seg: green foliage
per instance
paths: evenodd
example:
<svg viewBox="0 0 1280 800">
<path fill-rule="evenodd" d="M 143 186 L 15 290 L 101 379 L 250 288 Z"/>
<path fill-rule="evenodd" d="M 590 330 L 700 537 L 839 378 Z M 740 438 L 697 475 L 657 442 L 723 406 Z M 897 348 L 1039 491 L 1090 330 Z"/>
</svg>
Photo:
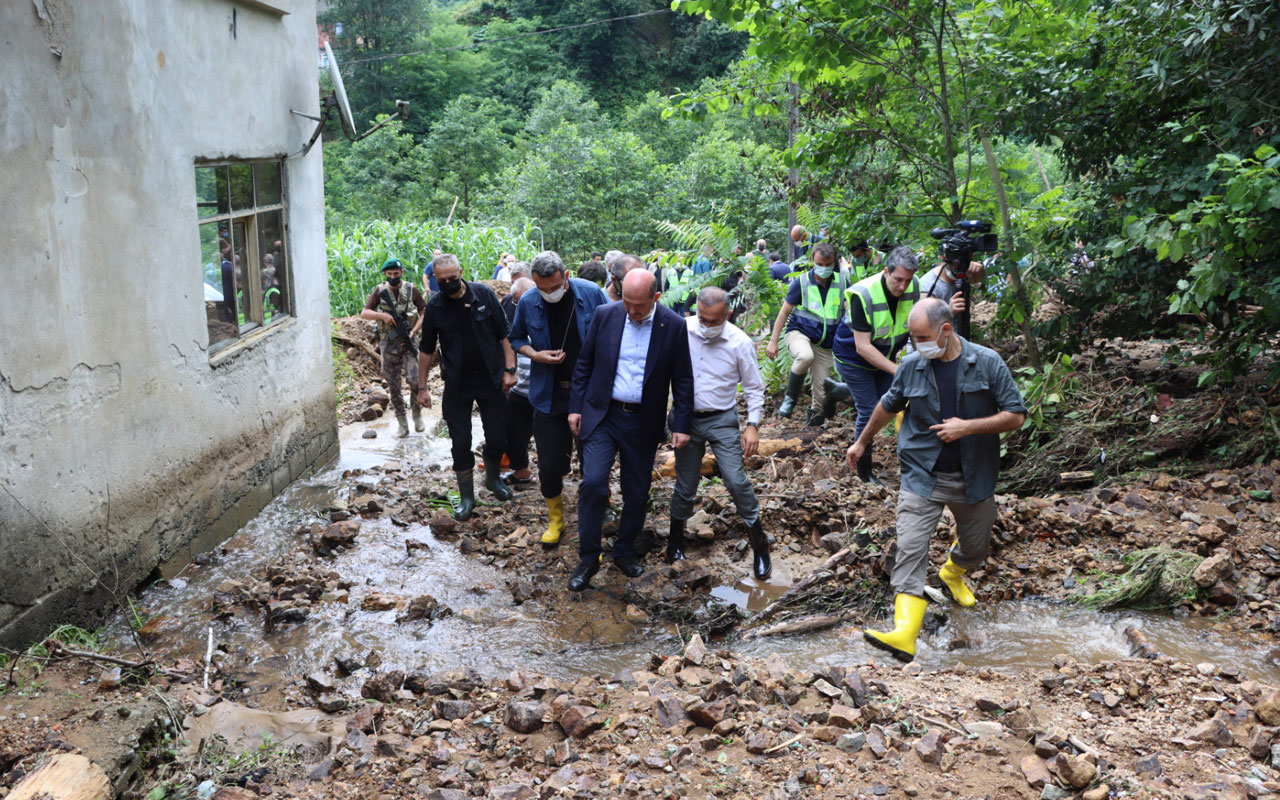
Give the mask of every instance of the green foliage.
<svg viewBox="0 0 1280 800">
<path fill-rule="evenodd" d="M 1018 368 L 1015 372 L 1015 379 L 1028 412 L 1024 428 L 1032 434 L 1031 444 L 1035 446 L 1037 432 L 1043 431 L 1051 434 L 1063 421 L 1063 416 L 1076 406 L 1074 401 L 1080 391 L 1081 386 L 1072 369 L 1072 361 L 1069 355 L 1063 354 L 1055 361 L 1049 362 L 1039 371 L 1029 367 Z"/>
<path fill-rule="evenodd" d="M 1153 214 L 1125 220 L 1124 234 L 1111 242 L 1112 253 L 1120 254 L 1132 246 L 1154 251 L 1155 259 L 1182 276 L 1170 300 L 1168 313 L 1192 315 L 1204 324 L 1200 335 L 1211 349 L 1193 359 L 1211 366 L 1200 376 L 1201 385 L 1229 379 L 1246 372 L 1257 356 L 1270 351 L 1269 341 L 1280 324 L 1280 190 L 1280 155 L 1271 145 L 1263 145 L 1249 158 L 1219 153 L 1207 169 L 1207 178 L 1222 188 L 1198 198 L 1172 214 Z M 1274 364 L 1272 378 L 1280 373 L 1280 364 Z"/>
<path fill-rule="evenodd" d="M 1193 580 L 1194 571 L 1204 559 L 1197 555 L 1162 546 L 1133 552 L 1124 556 L 1123 563 L 1129 568 L 1120 575 L 1103 575 L 1097 591 L 1078 599 L 1079 603 L 1087 607 L 1103 610 L 1122 608 L 1141 610 L 1169 610 L 1192 602 L 1204 593 Z"/>
<path fill-rule="evenodd" d="M 422 269 L 431 261 L 434 248 L 457 255 L 465 278 L 469 280 L 488 280 L 501 253 L 508 252 L 523 260 L 531 260 L 537 251 L 533 232 L 536 226 L 528 223 L 519 228 L 461 223 L 451 224 L 377 221 L 348 230 L 339 230 L 328 235 L 327 246 L 331 313 L 335 316 L 347 316 L 359 313 L 372 290 L 382 279 L 381 266 L 388 257 L 395 256 L 406 265 L 406 278 L 420 283 Z"/>
<path fill-rule="evenodd" d="M 398 220 L 420 219 L 422 214 L 430 211 L 428 188 L 431 184 L 431 168 L 426 148 L 416 142 L 398 120 L 364 140 L 354 143 L 341 141 L 325 145 L 326 216 L 329 230 L 374 219 Z"/>
</svg>

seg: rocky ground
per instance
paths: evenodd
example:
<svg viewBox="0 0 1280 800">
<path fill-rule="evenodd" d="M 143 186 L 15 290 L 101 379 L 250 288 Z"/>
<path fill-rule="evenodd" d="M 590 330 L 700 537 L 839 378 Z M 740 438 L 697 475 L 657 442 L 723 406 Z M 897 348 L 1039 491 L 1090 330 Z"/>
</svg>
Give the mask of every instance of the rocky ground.
<svg viewBox="0 0 1280 800">
<path fill-rule="evenodd" d="M 461 665 L 440 674 L 380 667 L 376 659 L 336 659 L 329 669 L 292 677 L 292 688 L 245 707 L 234 659 L 214 657 L 209 691 L 199 690 L 203 665 L 189 656 L 151 654 L 165 674 L 74 657 L 17 660 L 0 703 L 0 790 L 10 789 L 58 752 L 82 752 L 98 763 L 129 797 L 371 797 L 740 797 L 1262 797 L 1280 790 L 1280 694 L 1229 663 L 1183 663 L 1150 650 L 1137 635 L 1132 658 L 1087 665 L 1064 653 L 1016 675 L 956 663 L 934 671 L 884 660 L 798 671 L 781 654 L 755 660 L 734 652 L 742 638 L 877 621 L 885 614 L 897 477 L 889 436 L 876 443 L 883 486 L 863 486 L 842 463 L 853 425 L 847 414 L 818 429 L 771 419 L 761 431 L 766 445 L 750 465 L 774 548 L 776 582 L 792 588 L 751 615 L 710 599 L 709 587 L 750 572 L 749 550 L 727 494 L 711 474 L 703 486 L 687 563 L 666 567 L 660 559 L 670 488 L 660 451 L 648 529 L 646 575 L 629 581 L 607 565 L 580 604 L 623 605 L 629 621 L 674 625 L 687 645 L 612 674 L 574 680 L 519 672 L 488 680 Z M 1124 557 L 1160 546 L 1176 551 L 1186 569 L 1175 606 L 1266 646 L 1280 633 L 1280 462 L 1262 460 L 1229 469 L 1199 469 L 1224 434 L 1263 424 L 1271 409 L 1254 401 L 1180 394 L 1166 404 L 1151 353 L 1102 343 L 1087 363 L 1113 362 L 1104 380 L 1149 386 L 1141 393 L 1114 392 L 1112 431 L 1168 416 L 1166 433 L 1206 424 L 1205 409 L 1213 405 L 1217 427 L 1190 438 L 1185 460 L 1162 448 L 1156 467 L 1143 469 L 1140 452 L 1123 468 L 1094 464 L 1092 485 L 996 496 L 1000 511 L 991 560 L 972 576 L 982 602 L 1033 597 L 1070 601 L 1114 589 L 1116 577 L 1134 569 Z M 564 584 L 576 558 L 573 516 L 563 546 L 550 552 L 537 546 L 546 511 L 535 485 L 520 488 L 511 504 L 485 503 L 470 522 L 454 522 L 447 507 L 452 473 L 438 465 L 403 463 L 350 472 L 324 518 L 295 531 L 302 547 L 218 588 L 204 609 L 211 620 L 256 619 L 269 631 L 293 626 L 318 604 L 350 602 L 391 609 L 404 621 L 453 613 L 430 596 L 356 590 L 360 578 L 333 570 L 332 555 L 361 546 L 361 526 L 374 519 L 430 525 L 436 539 L 507 571 L 510 600 L 551 615 L 583 612 L 566 606 Z M 340 413 L 347 425 L 387 413 L 359 321 L 340 321 L 339 330 L 360 382 Z M 1035 465 L 1041 474 L 1082 470 L 1063 450 Z M 938 564 L 950 539 L 943 518 L 932 557 Z M 565 508 L 576 500 L 570 479 Z"/>
</svg>

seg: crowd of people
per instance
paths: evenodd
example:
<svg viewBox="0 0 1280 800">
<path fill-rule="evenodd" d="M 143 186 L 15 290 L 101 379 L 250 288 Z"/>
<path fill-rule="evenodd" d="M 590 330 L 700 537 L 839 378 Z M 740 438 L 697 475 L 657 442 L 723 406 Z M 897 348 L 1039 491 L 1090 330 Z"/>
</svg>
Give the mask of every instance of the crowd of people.
<svg viewBox="0 0 1280 800">
<path fill-rule="evenodd" d="M 634 579 L 645 570 L 635 542 L 644 527 L 657 448 L 668 439 L 676 455 L 665 555 L 667 563 L 685 559 L 685 526 L 695 506 L 704 452 L 709 447 L 751 544 L 754 578 L 765 581 L 773 572 L 769 544 L 746 462 L 757 451 L 766 400 L 755 341 L 732 321 L 731 283 L 709 279 L 719 266 L 708 247 L 687 267 L 655 250 L 647 260 L 615 250 L 594 254 L 571 275 L 557 252 L 544 250 L 528 263 L 503 254 L 493 274 L 511 285 L 504 299 L 482 282 L 465 280 L 457 257 L 437 251 L 423 273 L 421 289 L 404 278 L 404 265 L 393 257 L 381 266 L 385 280 L 373 290 L 361 315 L 379 324 L 385 378 L 402 437 L 409 434 L 401 383 L 408 383 L 414 427 L 422 432 L 421 408 L 433 406 L 426 378 L 438 364 L 443 377 L 441 412 L 452 441 L 452 463 L 460 499 L 455 517 L 467 520 L 476 508 L 471 416 L 478 409 L 483 429 L 484 486 L 499 503 L 512 499 L 512 485 L 533 483 L 528 446 L 536 447 L 537 484 L 548 510 L 542 546 L 559 547 L 567 531 L 563 489 L 576 452 L 581 472 L 577 495 L 578 562 L 567 582 L 570 592 L 585 591 L 604 561 L 602 529 L 611 510 L 610 474 L 618 463 L 622 508 L 610 555 L 618 571 Z M 904 660 L 912 659 L 925 607 L 928 546 L 944 507 L 955 517 L 957 535 L 938 577 L 961 606 L 976 602 L 963 577 L 985 560 L 995 513 L 993 497 L 999 461 L 999 434 L 1020 427 L 1027 413 L 1009 370 L 999 355 L 956 334 L 955 314 L 965 310 L 957 279 L 981 280 L 981 264 L 942 262 L 918 279 L 919 255 L 906 245 L 882 253 L 861 242 L 843 259 L 833 243 L 796 227 L 791 238 L 802 255 L 787 265 L 760 240 L 755 252 L 788 290 L 764 349 L 769 359 L 778 356 L 780 336 L 793 360 L 778 417 L 792 415 L 808 378 L 816 411 L 808 423 L 821 425 L 845 401 L 856 407 L 855 438 L 845 457 L 862 481 L 875 482 L 871 441 L 896 415 L 901 478 L 897 515 L 898 552 L 890 579 L 896 596 L 893 629 L 864 632 L 868 641 Z"/>
</svg>

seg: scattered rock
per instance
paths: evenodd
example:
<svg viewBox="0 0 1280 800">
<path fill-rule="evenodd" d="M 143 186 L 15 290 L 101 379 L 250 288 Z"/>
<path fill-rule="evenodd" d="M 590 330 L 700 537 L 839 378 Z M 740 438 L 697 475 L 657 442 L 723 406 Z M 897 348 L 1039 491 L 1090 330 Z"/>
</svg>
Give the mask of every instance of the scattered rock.
<svg viewBox="0 0 1280 800">
<path fill-rule="evenodd" d="M 836 747 L 842 751 L 848 753 L 855 753 L 861 750 L 866 742 L 866 735 L 860 731 L 841 735 L 836 741 Z"/>
<path fill-rule="evenodd" d="M 1157 753 L 1152 755 L 1139 759 L 1134 763 L 1134 771 L 1139 775 L 1145 775 L 1155 777 L 1163 775 L 1163 769 Z"/>
<path fill-rule="evenodd" d="M 528 786 L 523 784 L 508 784 L 495 787 L 490 789 L 487 796 L 491 800 L 529 800 L 537 795 L 534 790 Z"/>
<path fill-rule="evenodd" d="M 930 731 L 915 743 L 914 750 L 922 762 L 935 765 L 940 763 L 945 750 L 938 731 Z"/>
<path fill-rule="evenodd" d="M 541 703 L 536 701 L 525 701 L 511 700 L 507 706 L 503 722 L 510 728 L 519 733 L 531 733 L 541 728 L 543 724 L 543 707 Z"/>
<path fill-rule="evenodd" d="M 594 707 L 579 705 L 573 705 L 564 710 L 557 720 L 563 730 L 573 738 L 582 739 L 603 727 L 605 719 Z"/>
<path fill-rule="evenodd" d="M 700 634 L 695 633 L 686 644 L 683 655 L 685 663 L 691 665 L 701 666 L 706 656 L 706 647 Z"/>
<path fill-rule="evenodd" d="M 316 698 L 317 707 L 321 710 L 327 713 L 335 713 L 343 710 L 348 707 L 348 702 L 346 698 L 340 695 L 332 694 L 323 694 Z"/>
<path fill-rule="evenodd" d="M 433 706 L 433 712 L 437 718 L 451 721 L 464 718 L 472 712 L 474 704 L 468 700 L 438 699 Z"/>
<path fill-rule="evenodd" d="M 1199 587 L 1208 588 L 1230 577 L 1235 568 L 1230 555 L 1226 552 L 1220 550 L 1202 561 L 1193 574 L 1193 580 Z"/>
<path fill-rule="evenodd" d="M 326 673 L 322 671 L 316 671 L 307 675 L 305 681 L 308 689 L 314 693 L 329 693 L 334 691 L 336 687 L 334 680 Z"/>
<path fill-rule="evenodd" d="M 1234 744 L 1234 737 L 1230 730 L 1220 716 L 1216 716 L 1197 726 L 1187 734 L 1186 738 L 1199 742 L 1207 743 L 1216 747 L 1227 747 Z"/>
<path fill-rule="evenodd" d="M 317 539 L 313 540 L 313 549 L 318 555 L 329 556 L 339 547 L 351 547 L 360 529 L 360 520 L 345 520 L 329 525 Z"/>
<path fill-rule="evenodd" d="M 1021 771 L 1029 784 L 1034 787 L 1041 787 L 1052 782 L 1052 778 L 1045 760 L 1035 755 L 1027 755 L 1020 762 Z"/>
<path fill-rule="evenodd" d="M 1264 724 L 1270 726 L 1280 726 L 1280 690 L 1276 690 L 1267 695 L 1258 705 L 1255 710 L 1256 717 Z"/>
<path fill-rule="evenodd" d="M 1097 769 L 1095 765 L 1084 758 L 1067 753 L 1059 753 L 1054 763 L 1054 771 L 1061 781 L 1069 786 L 1078 790 L 1084 788 L 1090 784 L 1097 775 Z"/>
<path fill-rule="evenodd" d="M 403 613 L 397 616 L 396 622 L 401 623 L 425 619 L 430 620 L 436 620 L 449 616 L 454 612 L 450 608 L 440 603 L 433 597 L 429 595 L 420 595 L 411 600 Z"/>
<path fill-rule="evenodd" d="M 1081 796 L 1081 800 L 1105 800 L 1110 796 L 1111 787 L 1107 784 L 1102 784 L 1094 788 L 1084 792 Z"/>
<path fill-rule="evenodd" d="M 827 723 L 833 726 L 848 729 L 853 728 L 859 724 L 862 718 L 862 713 L 860 710 L 839 704 L 835 704 L 828 710 Z"/>
</svg>

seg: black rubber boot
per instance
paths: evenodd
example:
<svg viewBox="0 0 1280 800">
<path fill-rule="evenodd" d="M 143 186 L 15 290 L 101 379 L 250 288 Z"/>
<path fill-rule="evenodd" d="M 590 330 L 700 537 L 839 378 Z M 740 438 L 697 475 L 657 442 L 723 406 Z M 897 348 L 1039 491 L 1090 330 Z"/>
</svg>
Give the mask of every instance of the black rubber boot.
<svg viewBox="0 0 1280 800">
<path fill-rule="evenodd" d="M 470 518 L 476 505 L 474 494 L 474 475 L 472 469 L 464 472 L 456 472 L 457 483 L 460 496 L 460 505 L 454 516 L 455 520 L 464 521 Z"/>
<path fill-rule="evenodd" d="M 873 472 L 872 450 L 869 446 L 864 452 L 857 465 L 857 473 L 859 478 L 864 482 L 873 484 L 878 483 L 875 478 Z"/>
<path fill-rule="evenodd" d="M 825 394 L 822 406 L 823 417 L 828 420 L 833 419 L 838 411 L 840 404 L 849 404 L 852 400 L 852 395 L 846 384 L 838 382 L 830 378 L 825 378 L 824 383 Z"/>
<path fill-rule="evenodd" d="M 485 485 L 494 495 L 498 500 L 504 502 L 512 499 L 513 495 L 512 491 L 506 483 L 502 480 L 500 459 L 486 459 L 485 468 L 486 477 Z"/>
<path fill-rule="evenodd" d="M 767 536 L 763 530 L 762 521 L 758 519 L 748 528 L 748 535 L 753 554 L 753 572 L 756 578 L 760 580 L 767 579 L 771 573 L 771 561 Z"/>
<path fill-rule="evenodd" d="M 680 560 L 685 560 L 685 555 L 683 550 L 684 544 L 685 520 L 678 520 L 673 517 L 670 521 L 670 530 L 666 547 L 666 563 L 673 563 Z"/>
<path fill-rule="evenodd" d="M 803 388 L 805 377 L 804 373 L 799 374 L 789 373 L 788 383 L 784 399 L 778 410 L 777 415 L 782 418 L 789 418 L 794 410 L 795 406 L 799 399 Z"/>
</svg>

